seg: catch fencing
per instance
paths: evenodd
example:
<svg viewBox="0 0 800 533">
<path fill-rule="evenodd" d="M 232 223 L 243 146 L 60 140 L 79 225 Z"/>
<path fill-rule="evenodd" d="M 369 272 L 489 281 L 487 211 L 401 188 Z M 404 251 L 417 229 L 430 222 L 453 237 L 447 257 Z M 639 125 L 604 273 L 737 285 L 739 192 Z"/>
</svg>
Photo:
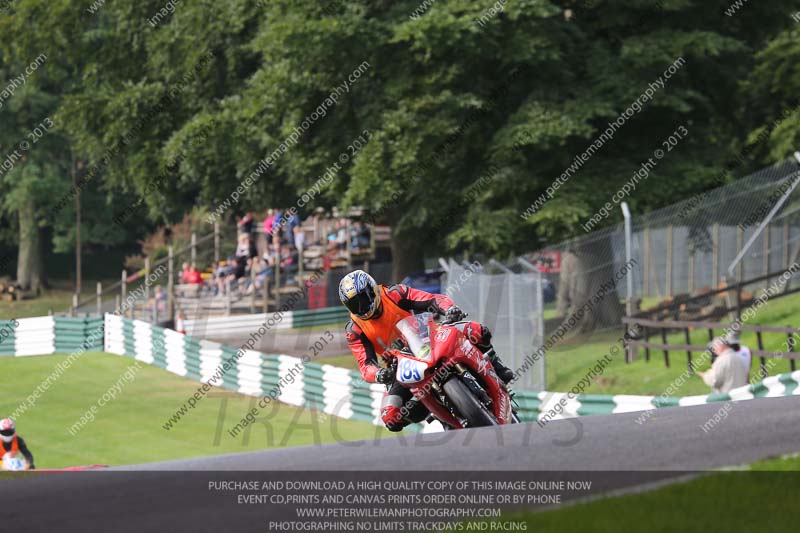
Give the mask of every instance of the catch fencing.
<svg viewBox="0 0 800 533">
<path fill-rule="evenodd" d="M 621 299 L 663 299 L 683 294 L 696 294 L 729 284 L 784 270 L 800 257 L 800 187 L 795 188 L 800 177 L 800 167 L 797 160 L 791 158 L 750 175 L 668 207 L 641 215 L 634 213 L 631 221 L 632 231 L 631 256 L 636 262 L 632 273 L 632 293 L 628 295 L 627 282 L 622 282 L 616 291 Z M 614 270 L 626 262 L 625 226 L 621 223 L 547 248 L 561 254 L 562 264 L 573 258 L 571 275 L 589 277 L 598 272 Z M 774 207 L 774 216 L 754 240 L 750 241 Z M 719 183 L 728 182 L 728 172 L 723 172 L 716 178 Z M 728 271 L 741 251 L 743 258 Z M 789 195 L 782 205 L 776 206 L 785 194 Z M 622 211 L 610 214 L 622 220 Z M 562 266 L 561 279 L 567 274 Z"/>
<path fill-rule="evenodd" d="M 540 272 L 515 273 L 510 271 L 491 274 L 479 263 L 460 265 L 451 259 L 448 264 L 444 293 L 469 314 L 468 319 L 479 322 L 489 327 L 493 334 L 492 341 L 494 348 L 505 364 L 513 369 L 521 368 L 525 358 L 543 344 L 543 323 L 542 276 Z M 543 359 L 535 363 L 525 374 L 520 376 L 518 383 L 525 389 L 540 390 L 545 389 L 545 363 Z"/>
</svg>

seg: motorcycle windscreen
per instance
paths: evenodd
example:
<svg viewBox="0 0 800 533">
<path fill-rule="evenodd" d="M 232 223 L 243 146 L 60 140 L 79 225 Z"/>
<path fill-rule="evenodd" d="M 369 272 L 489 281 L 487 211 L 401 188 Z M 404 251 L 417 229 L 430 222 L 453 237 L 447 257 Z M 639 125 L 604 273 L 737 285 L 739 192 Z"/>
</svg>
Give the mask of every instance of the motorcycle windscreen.
<svg viewBox="0 0 800 533">
<path fill-rule="evenodd" d="M 431 334 L 434 327 L 433 316 L 431 313 L 421 313 L 421 314 L 409 316 L 399 321 L 396 325 L 397 330 L 405 341 L 414 356 L 423 360 L 430 360 L 431 356 Z"/>
</svg>

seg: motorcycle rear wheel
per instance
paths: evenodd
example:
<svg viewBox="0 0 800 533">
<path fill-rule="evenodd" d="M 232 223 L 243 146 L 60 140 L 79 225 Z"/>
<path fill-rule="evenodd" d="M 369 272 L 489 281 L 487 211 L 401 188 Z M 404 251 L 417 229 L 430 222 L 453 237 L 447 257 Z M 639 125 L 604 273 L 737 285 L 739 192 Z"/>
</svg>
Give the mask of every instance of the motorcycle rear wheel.
<svg viewBox="0 0 800 533">
<path fill-rule="evenodd" d="M 473 427 L 494 426 L 499 425 L 493 414 L 482 404 L 462 381 L 458 377 L 454 377 L 443 384 L 444 392 L 455 407 L 459 414 L 466 420 L 469 427 Z"/>
</svg>

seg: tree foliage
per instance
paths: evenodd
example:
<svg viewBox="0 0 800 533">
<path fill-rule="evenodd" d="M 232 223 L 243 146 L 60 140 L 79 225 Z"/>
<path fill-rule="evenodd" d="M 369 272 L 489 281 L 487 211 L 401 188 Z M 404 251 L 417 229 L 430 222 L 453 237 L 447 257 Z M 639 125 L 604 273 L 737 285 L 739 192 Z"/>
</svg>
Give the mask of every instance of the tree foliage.
<svg viewBox="0 0 800 533">
<path fill-rule="evenodd" d="M 318 2 L 237 0 L 182 2 L 152 25 L 163 0 L 114 0 L 92 11 L 93 0 L 16 0 L 0 17 L 0 72 L 6 80 L 23 70 L 27 60 L 46 50 L 48 61 L 0 111 L 0 140 L 5 151 L 45 116 L 52 116 L 57 129 L 2 181 L 4 222 L 18 226 L 18 208 L 33 198 L 38 226 L 54 228 L 54 244 L 63 249 L 71 244 L 71 203 L 53 213 L 52 206 L 70 190 L 72 160 L 81 161 L 80 177 L 91 176 L 82 190 L 91 209 L 87 232 L 93 242 L 111 244 L 143 232 L 149 225 L 176 222 L 198 204 L 213 211 L 344 82 L 348 90 L 255 180 L 225 216 L 249 209 L 293 205 L 345 153 L 352 156 L 306 208 L 362 205 L 393 226 L 404 269 L 412 268 L 425 253 L 468 251 L 505 255 L 571 237 L 679 125 L 690 131 L 688 137 L 657 166 L 646 183 L 627 200 L 635 211 L 651 210 L 715 186 L 720 169 L 767 130 L 766 140 L 749 152 L 741 173 L 784 158 L 799 145 L 800 123 L 795 114 L 769 129 L 800 90 L 800 43 L 789 6 L 778 0 L 753 2 L 733 16 L 726 16 L 727 0 L 508 1 L 468 0 L 435 2 L 370 0 Z M 533 216 L 520 216 L 679 57 L 686 62 Z M 141 228 L 116 229 L 108 220 L 141 197 L 147 216 Z M 367 129 L 370 141 L 357 152 L 348 146 Z M 490 174 L 488 186 L 475 185 Z"/>
</svg>

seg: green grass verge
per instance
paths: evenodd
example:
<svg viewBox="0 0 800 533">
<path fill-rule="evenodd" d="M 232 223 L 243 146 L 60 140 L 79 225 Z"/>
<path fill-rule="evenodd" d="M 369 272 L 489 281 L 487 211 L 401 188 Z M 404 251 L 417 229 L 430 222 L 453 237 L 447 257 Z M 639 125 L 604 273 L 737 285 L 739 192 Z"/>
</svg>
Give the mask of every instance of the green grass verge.
<svg viewBox="0 0 800 533">
<path fill-rule="evenodd" d="M 502 522 L 526 522 L 528 531 L 546 532 L 555 531 L 609 532 L 632 531 L 646 531 L 650 533 L 696 531 L 794 531 L 800 515 L 800 508 L 796 505 L 800 484 L 800 457 L 794 457 L 762 461 L 751 465 L 747 471 L 716 472 L 682 483 L 673 484 L 652 491 L 607 498 L 539 512 L 524 512 L 504 514 Z"/>
<path fill-rule="evenodd" d="M 252 430 L 232 439 L 227 433 L 255 404 L 258 399 L 215 388 L 170 431 L 161 427 L 198 387 L 198 383 L 175 375 L 159 368 L 142 363 L 132 382 L 118 381 L 128 368 L 135 364 L 133 359 L 101 353 L 88 353 L 81 356 L 42 395 L 34 407 L 20 416 L 17 422 L 19 432 L 28 443 L 35 457 L 37 468 L 55 468 L 87 464 L 122 465 L 336 441 L 366 439 L 388 435 L 384 430 L 365 423 L 340 419 L 313 410 L 297 408 L 275 402 L 260 412 L 265 421 L 249 426 Z M 0 416 L 8 416 L 54 369 L 64 355 L 16 358 L 0 358 L 0 373 L 3 382 L 0 397 Z M 99 408 L 95 418 L 73 436 L 67 430 L 117 382 L 123 385 L 116 399 Z"/>
</svg>

